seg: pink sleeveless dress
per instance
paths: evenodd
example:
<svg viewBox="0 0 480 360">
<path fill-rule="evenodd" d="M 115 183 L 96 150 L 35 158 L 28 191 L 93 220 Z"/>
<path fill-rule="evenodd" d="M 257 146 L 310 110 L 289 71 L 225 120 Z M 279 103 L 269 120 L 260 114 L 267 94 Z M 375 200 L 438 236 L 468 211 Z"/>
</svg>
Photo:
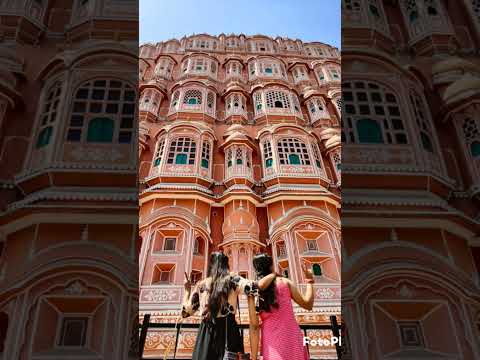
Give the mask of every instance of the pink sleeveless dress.
<svg viewBox="0 0 480 360">
<path fill-rule="evenodd" d="M 260 311 L 260 317 L 262 321 L 261 327 L 262 347 L 263 360 L 309 360 L 308 350 L 303 344 L 303 334 L 297 323 L 294 314 L 289 286 L 281 281 L 276 281 L 276 300 L 279 306 L 277 309 L 273 308 L 271 312 Z"/>
</svg>

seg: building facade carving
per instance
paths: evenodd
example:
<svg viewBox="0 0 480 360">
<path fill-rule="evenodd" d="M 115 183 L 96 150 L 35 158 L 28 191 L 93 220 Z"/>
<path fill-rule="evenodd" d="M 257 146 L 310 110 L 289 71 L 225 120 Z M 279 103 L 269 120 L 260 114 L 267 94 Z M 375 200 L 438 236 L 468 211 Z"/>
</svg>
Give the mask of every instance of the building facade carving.
<svg viewBox="0 0 480 360">
<path fill-rule="evenodd" d="M 328 323 L 328 315 L 340 315 L 340 291 L 341 245 L 339 216 L 340 208 L 340 124 L 336 98 L 340 92 L 340 57 L 337 48 L 321 43 L 304 43 L 298 40 L 260 36 L 230 35 L 211 36 L 204 34 L 140 46 L 140 99 L 150 99 L 145 106 L 140 105 L 140 234 L 142 241 L 140 256 L 140 313 L 153 313 L 155 321 L 174 321 L 180 313 L 184 274 L 191 271 L 196 281 L 206 276 L 208 256 L 213 250 L 222 250 L 230 257 L 230 269 L 252 280 L 255 276 L 252 261 L 256 253 L 265 252 L 272 254 L 277 269 L 302 287 L 305 282 L 301 270 L 301 262 L 306 261 L 315 274 L 315 306 L 311 312 L 295 308 L 300 323 Z M 162 354 L 166 347 L 162 332 L 150 334 L 145 354 Z M 191 353 L 194 342 L 194 338 L 180 343 L 179 354 L 184 357 Z M 329 358 L 336 352 L 334 348 L 316 349 L 317 355 Z M 158 76 L 159 69 L 169 66 L 169 77 Z M 154 92 L 159 94 L 153 111 L 151 100 Z M 247 313 L 243 312 L 243 321 L 247 321 Z"/>
</svg>

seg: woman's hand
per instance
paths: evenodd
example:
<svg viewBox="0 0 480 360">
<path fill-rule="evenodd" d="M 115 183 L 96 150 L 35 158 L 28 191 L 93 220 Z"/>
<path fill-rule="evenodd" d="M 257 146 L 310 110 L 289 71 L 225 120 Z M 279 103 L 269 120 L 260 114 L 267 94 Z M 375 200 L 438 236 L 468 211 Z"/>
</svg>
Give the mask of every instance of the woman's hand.
<svg viewBox="0 0 480 360">
<path fill-rule="evenodd" d="M 191 281 L 192 275 L 191 273 L 190 276 L 185 272 L 184 274 L 185 274 L 184 288 L 186 292 L 190 292 L 191 291 L 192 283 L 192 279 Z"/>
<path fill-rule="evenodd" d="M 313 280 L 314 277 L 313 276 L 312 270 L 307 265 L 306 261 L 304 260 L 302 263 L 302 269 L 305 279 L 309 280 Z"/>
</svg>

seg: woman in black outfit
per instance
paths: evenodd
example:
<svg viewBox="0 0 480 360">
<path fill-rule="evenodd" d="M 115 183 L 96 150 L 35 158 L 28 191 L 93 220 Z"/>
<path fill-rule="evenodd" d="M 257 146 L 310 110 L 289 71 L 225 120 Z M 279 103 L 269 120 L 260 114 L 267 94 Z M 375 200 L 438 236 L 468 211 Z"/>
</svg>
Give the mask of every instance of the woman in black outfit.
<svg viewBox="0 0 480 360">
<path fill-rule="evenodd" d="M 228 351 L 244 353 L 244 348 L 239 328 L 235 319 L 238 298 L 240 294 L 246 294 L 249 299 L 249 309 L 254 302 L 253 296 L 258 292 L 258 286 L 267 287 L 275 276 L 264 277 L 259 284 L 245 279 L 234 273 L 229 273 L 228 258 L 223 252 L 214 252 L 210 255 L 207 278 L 199 282 L 192 288 L 191 278 L 186 273 L 185 292 L 182 313 L 182 317 L 188 317 L 199 311 L 202 317 L 202 321 L 200 325 L 192 358 L 192 360 L 223 360 L 227 340 Z"/>
</svg>

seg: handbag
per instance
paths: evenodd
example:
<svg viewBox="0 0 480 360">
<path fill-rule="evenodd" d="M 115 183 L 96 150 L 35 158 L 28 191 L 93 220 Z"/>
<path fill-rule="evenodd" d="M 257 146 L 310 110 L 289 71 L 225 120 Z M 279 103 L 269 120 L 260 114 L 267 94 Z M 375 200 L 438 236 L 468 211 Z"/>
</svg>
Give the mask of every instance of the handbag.
<svg viewBox="0 0 480 360">
<path fill-rule="evenodd" d="M 228 323 L 227 318 L 226 316 L 225 323 L 225 334 L 226 338 L 225 343 L 225 351 L 224 355 L 223 360 L 250 360 L 250 354 L 248 353 L 234 352 L 228 351 Z M 241 326 L 241 322 L 240 305 L 239 298 L 237 296 L 237 306 L 239 317 L 239 322 Z M 241 330 L 240 331 L 240 339 L 243 345 L 243 334 Z"/>
</svg>

